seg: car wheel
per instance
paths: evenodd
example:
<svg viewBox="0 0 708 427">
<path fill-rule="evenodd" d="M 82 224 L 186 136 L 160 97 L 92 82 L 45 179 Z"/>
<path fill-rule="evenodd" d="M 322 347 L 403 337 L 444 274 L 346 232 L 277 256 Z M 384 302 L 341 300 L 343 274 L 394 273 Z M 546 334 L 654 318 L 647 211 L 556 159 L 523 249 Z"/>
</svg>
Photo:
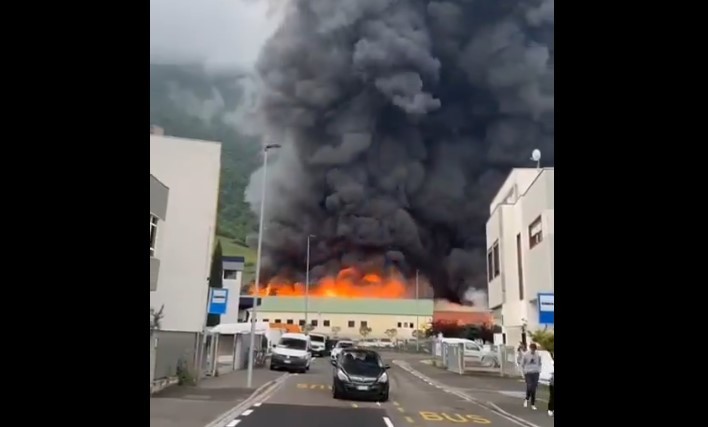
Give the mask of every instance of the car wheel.
<svg viewBox="0 0 708 427">
<path fill-rule="evenodd" d="M 389 399 L 389 390 L 387 389 L 384 393 L 381 398 L 381 402 L 387 402 Z"/>
<path fill-rule="evenodd" d="M 271 364 L 269 367 L 271 371 L 275 371 L 276 370 L 274 366 Z"/>
<path fill-rule="evenodd" d="M 341 399 L 342 397 L 337 388 L 335 384 L 333 384 L 332 387 L 332 391 L 333 391 L 332 395 L 334 399 Z"/>
</svg>

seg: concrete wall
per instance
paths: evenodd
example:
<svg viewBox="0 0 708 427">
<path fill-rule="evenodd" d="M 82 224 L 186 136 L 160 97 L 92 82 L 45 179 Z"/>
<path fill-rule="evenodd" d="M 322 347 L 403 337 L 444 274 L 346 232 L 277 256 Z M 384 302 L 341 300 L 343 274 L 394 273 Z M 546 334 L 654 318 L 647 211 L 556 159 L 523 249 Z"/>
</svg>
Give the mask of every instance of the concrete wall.
<svg viewBox="0 0 708 427">
<path fill-rule="evenodd" d="M 159 258 L 159 249 L 161 246 L 162 234 L 160 230 L 166 219 L 166 214 L 169 191 L 168 187 L 151 174 L 150 177 L 150 205 L 151 221 L 153 215 L 158 218 L 156 242 L 155 247 L 155 253 L 150 258 L 150 291 L 155 291 L 157 287 L 157 282 L 159 274 L 160 261 Z M 152 230 L 152 222 L 151 224 L 151 232 Z"/>
<path fill-rule="evenodd" d="M 323 313 L 319 315 L 315 312 L 308 315 L 308 321 L 317 320 L 318 325 L 311 331 L 333 336 L 332 326 L 341 328 L 337 335 L 341 338 L 347 338 L 358 339 L 362 338 L 359 332 L 362 321 L 366 321 L 368 326 L 373 330 L 366 338 L 387 338 L 385 331 L 389 329 L 397 329 L 396 339 L 413 339 L 412 333 L 415 329 L 416 317 L 403 315 L 374 315 L 352 314 L 333 314 Z M 303 312 L 261 312 L 257 313 L 258 321 L 264 321 L 275 322 L 279 319 L 282 324 L 291 319 L 295 325 L 306 318 Z M 422 328 L 433 320 L 432 316 L 418 316 L 418 327 Z M 349 321 L 355 321 L 354 327 L 349 327 Z M 325 321 L 329 321 L 329 326 L 324 326 Z M 404 326 L 407 322 L 408 326 Z"/>
<path fill-rule="evenodd" d="M 490 205 L 490 218 L 486 224 L 487 246 L 490 251 L 496 242 L 499 246 L 500 274 L 488 283 L 489 306 L 501 320 L 509 343 L 516 343 L 521 337 L 521 326 L 525 321 L 531 331 L 539 328 L 537 304 L 537 293 L 554 291 L 554 170 L 550 168 L 540 169 L 514 169 Z M 543 240 L 532 248 L 530 246 L 529 226 L 540 216 Z M 521 259 L 521 279 L 519 274 L 517 242 L 519 243 Z"/>
<path fill-rule="evenodd" d="M 163 237 L 159 253 L 160 265 L 157 290 L 150 294 L 151 307 L 165 306 L 161 327 L 163 331 L 201 332 L 205 324 L 208 289 L 207 280 L 209 274 L 215 230 L 219 184 L 221 145 L 218 143 L 150 135 L 150 172 L 168 185 L 170 189 L 166 213 L 168 218 L 160 231 Z"/>
<path fill-rule="evenodd" d="M 194 369 L 194 359 L 199 337 L 197 333 L 181 332 L 157 331 L 155 336 L 157 337 L 157 347 L 155 352 L 154 373 L 154 378 L 158 379 L 177 376 L 177 367 L 181 360 L 185 361 L 190 369 Z"/>
</svg>

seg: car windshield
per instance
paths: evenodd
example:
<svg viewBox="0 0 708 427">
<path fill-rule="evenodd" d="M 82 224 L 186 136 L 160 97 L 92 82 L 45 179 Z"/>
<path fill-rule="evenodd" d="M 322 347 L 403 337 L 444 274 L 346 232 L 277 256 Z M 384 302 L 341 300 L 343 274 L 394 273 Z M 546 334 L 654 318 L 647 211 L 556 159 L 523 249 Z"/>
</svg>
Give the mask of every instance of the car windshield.
<svg viewBox="0 0 708 427">
<path fill-rule="evenodd" d="M 307 345 L 305 340 L 290 338 L 282 338 L 277 346 L 279 348 L 283 348 L 299 350 L 307 350 Z"/>
<path fill-rule="evenodd" d="M 322 336 L 312 335 L 310 335 L 311 341 L 322 342 L 326 341 L 324 340 L 326 339 Z"/>
<path fill-rule="evenodd" d="M 382 364 L 380 359 L 376 353 L 361 351 L 347 351 L 342 357 L 341 365 L 347 373 L 355 375 L 378 375 L 382 368 Z"/>
<path fill-rule="evenodd" d="M 340 342 L 337 344 L 337 348 L 346 348 L 353 347 L 353 343 L 351 342 Z"/>
</svg>

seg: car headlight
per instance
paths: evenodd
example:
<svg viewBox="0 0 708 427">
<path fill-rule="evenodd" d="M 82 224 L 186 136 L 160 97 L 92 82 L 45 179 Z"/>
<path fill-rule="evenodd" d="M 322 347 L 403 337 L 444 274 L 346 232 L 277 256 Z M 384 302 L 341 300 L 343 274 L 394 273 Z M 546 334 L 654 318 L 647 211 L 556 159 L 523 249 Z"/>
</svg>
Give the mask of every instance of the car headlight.
<svg viewBox="0 0 708 427">
<path fill-rule="evenodd" d="M 345 382 L 349 382 L 350 381 L 347 375 L 341 370 L 341 369 L 337 371 L 337 378 L 341 381 Z"/>
<path fill-rule="evenodd" d="M 385 383 L 388 382 L 388 377 L 386 372 L 385 372 L 378 378 L 377 382 L 381 383 Z"/>
</svg>

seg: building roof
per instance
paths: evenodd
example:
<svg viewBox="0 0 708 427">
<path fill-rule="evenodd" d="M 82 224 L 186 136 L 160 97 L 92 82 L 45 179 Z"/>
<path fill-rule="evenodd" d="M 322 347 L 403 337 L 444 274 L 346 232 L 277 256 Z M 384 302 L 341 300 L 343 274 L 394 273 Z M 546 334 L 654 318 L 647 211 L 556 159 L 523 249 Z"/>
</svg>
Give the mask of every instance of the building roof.
<svg viewBox="0 0 708 427">
<path fill-rule="evenodd" d="M 334 298 L 324 297 L 309 297 L 308 312 L 354 314 L 404 315 L 433 316 L 433 300 L 421 299 L 417 301 L 413 299 Z M 305 297 L 262 297 L 263 303 L 257 309 L 262 312 L 271 312 L 296 313 L 305 311 Z"/>
</svg>

